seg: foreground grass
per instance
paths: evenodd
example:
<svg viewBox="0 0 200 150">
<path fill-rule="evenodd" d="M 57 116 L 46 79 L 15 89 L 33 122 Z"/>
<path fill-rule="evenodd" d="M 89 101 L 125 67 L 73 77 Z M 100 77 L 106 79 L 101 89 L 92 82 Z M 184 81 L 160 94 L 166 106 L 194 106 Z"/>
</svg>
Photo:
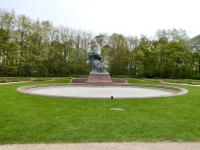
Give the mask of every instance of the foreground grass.
<svg viewBox="0 0 200 150">
<path fill-rule="evenodd" d="M 173 97 L 159 98 L 131 99 L 90 99 L 84 98 L 80 99 L 76 98 L 64 98 L 46 97 L 24 94 L 16 91 L 16 88 L 22 86 L 35 84 L 64 83 L 69 82 L 69 79 L 62 79 L 54 81 L 34 82 L 23 83 L 4 85 L 0 85 L 0 144 L 13 143 L 46 143 L 69 142 L 97 142 L 120 141 L 164 141 L 168 140 L 173 141 L 200 141 L 200 91 L 199 93 L 200 87 L 173 85 L 187 89 L 189 93 L 185 95 Z M 138 81 L 130 78 L 128 82 L 140 84 L 152 84 L 161 85 L 160 83 L 152 81 Z M 115 111 L 109 109 L 111 108 L 117 108 L 115 107 L 125 109 L 122 111 Z"/>
</svg>

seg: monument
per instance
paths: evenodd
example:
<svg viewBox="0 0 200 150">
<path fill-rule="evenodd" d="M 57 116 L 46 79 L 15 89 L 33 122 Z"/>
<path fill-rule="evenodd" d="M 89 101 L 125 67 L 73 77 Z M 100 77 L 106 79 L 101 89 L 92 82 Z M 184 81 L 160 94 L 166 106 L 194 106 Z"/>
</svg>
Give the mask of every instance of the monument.
<svg viewBox="0 0 200 150">
<path fill-rule="evenodd" d="M 111 85 L 116 84 L 114 85 L 121 84 L 127 84 L 126 80 L 119 78 L 111 78 L 110 75 L 105 69 L 104 61 L 102 57 L 99 53 L 96 52 L 97 48 L 96 42 L 93 39 L 90 43 L 90 50 L 87 54 L 91 68 L 92 69 L 88 77 L 89 78 L 74 78 L 71 80 L 71 84 L 79 84 L 96 85 Z"/>
<path fill-rule="evenodd" d="M 88 78 L 86 82 L 84 83 L 89 84 L 95 84 L 104 85 L 113 84 L 115 83 L 111 80 L 110 75 L 105 69 L 105 68 L 102 56 L 96 52 L 95 52 L 92 51 L 87 53 L 89 60 L 92 70 L 90 73 Z"/>
</svg>

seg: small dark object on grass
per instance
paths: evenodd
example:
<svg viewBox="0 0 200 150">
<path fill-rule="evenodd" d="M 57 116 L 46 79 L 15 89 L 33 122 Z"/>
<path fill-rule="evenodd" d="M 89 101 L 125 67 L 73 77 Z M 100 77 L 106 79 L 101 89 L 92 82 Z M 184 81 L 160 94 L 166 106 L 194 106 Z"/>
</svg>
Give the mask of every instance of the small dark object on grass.
<svg viewBox="0 0 200 150">
<path fill-rule="evenodd" d="M 111 99 L 113 99 L 113 96 L 111 96 Z"/>
</svg>

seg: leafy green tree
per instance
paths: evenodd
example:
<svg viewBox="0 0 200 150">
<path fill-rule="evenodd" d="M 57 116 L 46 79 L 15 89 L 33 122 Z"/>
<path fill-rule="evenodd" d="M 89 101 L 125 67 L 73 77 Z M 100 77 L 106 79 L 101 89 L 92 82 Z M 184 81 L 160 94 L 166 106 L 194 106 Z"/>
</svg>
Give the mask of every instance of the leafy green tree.
<svg viewBox="0 0 200 150">
<path fill-rule="evenodd" d="M 143 75 L 147 77 L 152 76 L 152 67 L 153 69 L 152 63 L 153 65 L 152 60 L 151 53 L 152 43 L 146 36 L 142 35 L 139 41 L 139 42 L 138 46 L 135 47 L 134 52 L 135 69 L 137 77 L 138 76 Z"/>
<path fill-rule="evenodd" d="M 12 47 L 15 47 L 15 44 L 11 42 L 12 36 L 12 32 L 14 28 L 15 12 L 13 11 L 9 12 L 5 10 L 1 10 L 0 8 L 0 71 L 1 71 L 0 75 L 13 75 L 16 70 L 16 65 L 12 67 L 13 63 L 12 57 L 9 56 L 15 54 L 15 49 Z M 10 55 L 9 52 L 12 52 Z"/>
<path fill-rule="evenodd" d="M 180 29 L 160 30 L 156 32 L 155 38 L 148 38 L 143 35 L 139 38 L 131 36 L 125 36 L 116 33 L 109 35 L 104 33 L 102 34 L 95 35 L 91 32 L 77 30 L 62 26 L 54 27 L 53 24 L 48 21 L 31 20 L 24 15 L 16 16 L 14 11 L 9 11 L 0 9 L 0 75 L 5 76 L 52 76 L 87 75 L 90 71 L 90 67 L 87 58 L 87 52 L 93 50 L 99 53 L 103 56 L 106 68 L 112 75 L 129 75 L 133 76 L 160 77 L 167 77 L 184 78 L 200 73 L 200 40 L 199 35 L 191 39 L 189 39 L 185 31 Z"/>
<path fill-rule="evenodd" d="M 135 51 L 134 51 L 137 46 L 138 46 L 139 42 L 139 40 L 137 36 L 128 36 L 126 37 L 125 37 L 128 47 L 129 52 L 127 58 L 128 56 L 128 62 L 129 60 L 127 71 L 128 71 L 130 76 L 134 76 L 136 75 L 136 71 L 135 67 L 136 69 L 135 65 L 134 60 Z"/>
<path fill-rule="evenodd" d="M 193 54 L 192 56 L 193 60 L 194 70 L 195 68 L 195 74 L 200 74 L 200 35 L 196 36 L 191 39 L 191 46 Z"/>
<path fill-rule="evenodd" d="M 129 53 L 127 43 L 123 35 L 114 33 L 110 36 L 109 41 L 110 49 L 108 49 L 109 51 L 109 69 L 111 74 L 114 75 L 120 75 L 127 74 L 127 69 L 129 60 L 128 59 L 127 54 Z"/>
<path fill-rule="evenodd" d="M 173 30 L 169 30 L 170 39 L 171 39 L 168 44 L 168 53 L 167 55 L 169 56 L 168 63 L 168 69 L 170 73 L 170 75 L 169 76 L 178 78 L 181 77 L 187 77 L 192 75 L 192 72 L 193 68 L 191 62 L 191 57 L 192 53 L 188 36 L 184 30 L 180 30 L 172 29 Z"/>
<path fill-rule="evenodd" d="M 167 64 L 166 65 L 167 61 L 166 63 L 167 57 L 167 52 L 168 36 L 168 32 L 165 30 L 157 30 L 156 35 L 157 40 L 154 40 L 154 45 L 155 49 L 154 53 L 154 57 L 156 57 L 159 70 L 158 68 L 155 72 L 158 74 L 159 74 L 160 78 L 163 78 L 163 74 L 165 70 L 165 68 Z M 164 76 L 166 76 L 165 74 Z"/>
</svg>

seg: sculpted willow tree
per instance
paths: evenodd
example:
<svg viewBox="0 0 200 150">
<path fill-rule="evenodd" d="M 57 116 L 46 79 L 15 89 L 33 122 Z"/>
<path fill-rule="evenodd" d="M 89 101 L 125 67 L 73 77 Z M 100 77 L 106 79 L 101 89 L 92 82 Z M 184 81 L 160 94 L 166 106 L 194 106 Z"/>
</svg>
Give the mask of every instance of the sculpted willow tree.
<svg viewBox="0 0 200 150">
<path fill-rule="evenodd" d="M 104 65 L 102 56 L 96 52 L 91 51 L 87 53 L 92 70 L 91 73 L 106 73 L 105 68 L 104 70 Z"/>
</svg>

